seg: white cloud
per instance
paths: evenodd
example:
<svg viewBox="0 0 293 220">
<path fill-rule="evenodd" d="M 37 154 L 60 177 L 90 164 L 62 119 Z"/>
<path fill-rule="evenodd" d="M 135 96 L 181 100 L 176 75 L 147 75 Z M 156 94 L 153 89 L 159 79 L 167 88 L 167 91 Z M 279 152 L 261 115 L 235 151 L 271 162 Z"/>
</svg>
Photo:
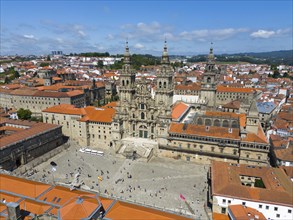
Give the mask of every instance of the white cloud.
<svg viewBox="0 0 293 220">
<path fill-rule="evenodd" d="M 140 49 L 144 48 L 144 45 L 140 44 L 141 43 L 137 43 L 133 46 L 135 47 L 133 48 Z"/>
<path fill-rule="evenodd" d="M 25 35 L 27 34 L 23 35 L 24 38 L 29 39 L 35 39 L 34 35 Z"/>
<path fill-rule="evenodd" d="M 226 28 L 224 29 L 217 29 L 211 30 L 205 29 L 189 31 L 184 31 L 179 34 L 179 36 L 181 39 L 193 41 L 192 40 L 204 41 L 213 40 L 224 40 L 236 35 L 240 33 L 247 32 L 248 30 L 244 28 L 240 28 L 236 29 L 232 28 Z"/>
<path fill-rule="evenodd" d="M 161 40 L 164 33 L 165 32 L 170 32 L 170 26 L 162 25 L 159 22 L 155 21 L 154 22 L 148 23 L 140 22 L 136 24 L 125 24 L 121 26 L 122 31 L 119 35 L 120 38 L 139 39 L 140 41 L 147 42 L 152 42 L 156 40 Z"/>
<path fill-rule="evenodd" d="M 261 29 L 251 33 L 250 36 L 253 38 L 260 38 L 267 39 L 273 37 L 279 36 L 283 36 L 287 35 L 292 34 L 292 29 L 290 28 L 286 28 L 288 29 L 280 29 L 273 31 L 275 30 L 265 30 Z"/>
<path fill-rule="evenodd" d="M 108 40 L 113 40 L 114 38 L 115 37 L 111 34 L 108 34 L 107 37 Z"/>
<path fill-rule="evenodd" d="M 77 32 L 81 37 L 85 37 L 86 35 L 82 30 L 78 30 L 78 32 Z"/>
<path fill-rule="evenodd" d="M 254 38 L 269 38 L 275 35 L 276 34 L 275 31 L 259 30 L 258 31 L 251 33 L 250 36 Z"/>
<path fill-rule="evenodd" d="M 50 20 L 44 20 L 40 22 L 43 26 L 45 28 L 48 30 L 58 34 L 64 34 L 68 35 L 69 34 L 73 36 L 74 37 L 85 38 L 87 35 L 85 31 L 85 29 L 91 29 L 83 25 L 77 24 L 64 24 L 56 23 Z"/>
</svg>

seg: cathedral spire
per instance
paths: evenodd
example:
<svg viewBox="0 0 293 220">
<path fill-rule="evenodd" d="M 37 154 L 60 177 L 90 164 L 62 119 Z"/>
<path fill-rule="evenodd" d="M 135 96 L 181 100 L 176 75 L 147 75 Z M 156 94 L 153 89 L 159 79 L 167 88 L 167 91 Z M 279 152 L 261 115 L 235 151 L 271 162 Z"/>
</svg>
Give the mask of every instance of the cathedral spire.
<svg viewBox="0 0 293 220">
<path fill-rule="evenodd" d="M 130 56 L 128 44 L 128 40 L 127 39 L 126 43 L 124 57 L 124 64 L 130 64 Z"/>
<path fill-rule="evenodd" d="M 167 47 L 167 42 L 165 38 L 164 50 L 163 51 L 161 63 L 164 64 L 169 64 L 169 59 Z"/>
<path fill-rule="evenodd" d="M 210 52 L 208 56 L 208 61 L 209 63 L 214 62 L 214 58 L 213 47 L 213 42 L 211 42 Z"/>
</svg>

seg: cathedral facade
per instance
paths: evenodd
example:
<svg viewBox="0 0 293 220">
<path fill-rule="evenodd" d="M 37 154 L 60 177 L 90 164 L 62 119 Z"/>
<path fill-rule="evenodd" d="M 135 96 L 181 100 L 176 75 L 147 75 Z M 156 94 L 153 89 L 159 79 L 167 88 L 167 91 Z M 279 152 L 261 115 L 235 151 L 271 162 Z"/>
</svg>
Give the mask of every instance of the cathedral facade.
<svg viewBox="0 0 293 220">
<path fill-rule="evenodd" d="M 240 114 L 232 112 L 223 112 L 215 111 L 218 102 L 217 97 L 217 84 L 219 75 L 219 71 L 216 67 L 212 48 L 211 47 L 200 88 L 198 94 L 201 100 L 204 100 L 203 105 L 196 109 L 192 119 L 188 123 L 172 121 L 173 102 L 174 90 L 174 77 L 175 73 L 169 61 L 166 42 L 165 41 L 160 67 L 157 71 L 156 75 L 155 86 L 144 77 L 136 78 L 136 73 L 131 67 L 131 62 L 128 45 L 126 44 L 123 67 L 121 71 L 119 91 L 120 99 L 116 108 L 116 114 L 112 120 L 111 131 L 111 147 L 114 147 L 116 153 L 124 154 L 124 156 L 135 153 L 149 157 L 154 154 L 161 156 L 206 163 L 212 159 L 253 164 L 259 165 L 268 163 L 269 146 L 263 131 L 259 123 L 258 114 L 255 101 L 249 100 L 248 112 Z M 154 97 L 151 90 L 152 85 L 156 87 Z M 130 139 L 130 142 L 124 142 Z"/>
<path fill-rule="evenodd" d="M 126 44 L 124 58 L 124 62 L 120 77 L 120 84 L 119 88 L 120 98 L 117 107 L 117 113 L 113 120 L 112 131 L 113 144 L 117 147 L 121 144 L 120 140 L 131 137 L 136 138 L 142 138 L 149 139 L 160 142 L 164 142 L 168 132 L 168 128 L 171 121 L 171 112 L 173 97 L 173 83 L 174 71 L 170 64 L 167 49 L 166 41 L 165 44 L 161 62 L 161 68 L 157 71 L 156 86 L 156 94 L 154 98 L 151 93 L 151 86 L 147 79 L 143 77 L 136 79 L 136 72 L 131 67 L 131 62 L 128 44 Z"/>
</svg>

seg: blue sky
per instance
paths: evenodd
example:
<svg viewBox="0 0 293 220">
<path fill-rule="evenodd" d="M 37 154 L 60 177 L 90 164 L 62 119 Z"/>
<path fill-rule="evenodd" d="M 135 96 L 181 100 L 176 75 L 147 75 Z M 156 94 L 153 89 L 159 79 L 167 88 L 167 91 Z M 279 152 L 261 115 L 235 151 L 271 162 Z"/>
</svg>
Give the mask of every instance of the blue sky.
<svg viewBox="0 0 293 220">
<path fill-rule="evenodd" d="M 131 53 L 145 53 L 157 55 L 161 54 L 165 37 L 168 42 L 169 54 L 195 55 L 209 52 L 210 42 L 214 42 L 214 53 L 256 52 L 292 49 L 292 7 L 292 0 L 269 0 L 259 1 L 255 0 L 203 1 L 181 0 L 125 1 L 111 0 L 105 1 L 93 0 L 89 1 L 75 0 L 53 0 L 49 1 L 41 0 L 1 0 L 1 55 L 28 54 L 48 54 L 53 50 L 62 50 L 66 53 L 93 52 L 110 52 L 110 54 L 123 53 L 126 39 L 128 39 Z"/>
</svg>

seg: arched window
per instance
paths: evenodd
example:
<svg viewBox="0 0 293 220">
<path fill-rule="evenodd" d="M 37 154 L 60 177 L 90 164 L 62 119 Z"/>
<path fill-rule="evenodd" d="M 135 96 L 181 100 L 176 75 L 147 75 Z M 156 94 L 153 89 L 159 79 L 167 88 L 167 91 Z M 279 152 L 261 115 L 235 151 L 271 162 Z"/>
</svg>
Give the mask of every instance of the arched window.
<svg viewBox="0 0 293 220">
<path fill-rule="evenodd" d="M 198 125 L 202 125 L 203 123 L 202 118 L 198 118 L 197 123 Z"/>
<path fill-rule="evenodd" d="M 145 119 L 145 113 L 143 111 L 141 114 L 141 119 Z"/>
<path fill-rule="evenodd" d="M 162 86 L 162 83 L 160 81 L 159 83 L 159 88 L 163 87 Z"/>
<path fill-rule="evenodd" d="M 128 81 L 127 79 L 126 84 L 129 85 L 129 80 Z"/>
<path fill-rule="evenodd" d="M 166 82 L 164 82 L 164 88 L 168 87 L 167 86 Z"/>
<path fill-rule="evenodd" d="M 220 126 L 220 122 L 217 118 L 214 122 L 214 126 L 218 126 L 219 127 Z"/>
<path fill-rule="evenodd" d="M 207 126 L 211 126 L 211 120 L 210 119 L 206 119 L 205 122 L 206 127 Z"/>
<path fill-rule="evenodd" d="M 122 86 L 125 86 L 125 82 L 126 81 L 122 80 Z"/>
<path fill-rule="evenodd" d="M 232 128 L 237 128 L 237 123 L 238 122 L 234 121 L 232 123 Z"/>
<path fill-rule="evenodd" d="M 152 114 L 151 116 L 151 120 L 154 120 L 154 116 Z"/>
<path fill-rule="evenodd" d="M 227 120 L 224 120 L 223 123 L 223 127 L 229 127 L 229 124 Z"/>
<path fill-rule="evenodd" d="M 209 76 L 207 79 L 207 83 L 211 83 L 211 78 Z"/>
</svg>

